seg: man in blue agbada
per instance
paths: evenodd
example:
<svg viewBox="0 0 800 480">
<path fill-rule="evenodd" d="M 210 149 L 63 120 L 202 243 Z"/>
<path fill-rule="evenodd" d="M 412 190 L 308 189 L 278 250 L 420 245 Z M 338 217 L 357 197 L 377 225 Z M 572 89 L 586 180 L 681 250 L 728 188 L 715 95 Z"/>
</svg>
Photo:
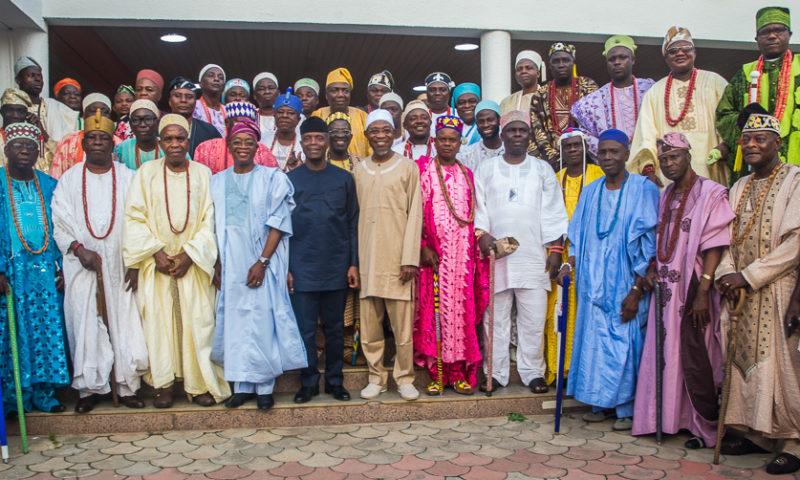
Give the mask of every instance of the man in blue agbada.
<svg viewBox="0 0 800 480">
<path fill-rule="evenodd" d="M 233 409 L 256 396 L 259 409 L 266 410 L 274 405 L 272 394 L 276 378 L 285 371 L 307 367 L 306 353 L 290 302 L 287 285 L 289 238 L 292 234 L 291 212 L 294 207 L 292 183 L 279 169 L 253 164 L 261 132 L 257 123 L 248 118 L 240 118 L 228 132 L 228 149 L 233 154 L 234 165 L 212 177 L 211 194 L 215 208 L 216 233 L 220 260 L 217 265 L 214 282 L 219 290 L 216 308 L 216 324 L 212 353 L 212 360 L 224 365 L 224 380 L 234 382 L 234 394 L 225 405 Z"/>
<path fill-rule="evenodd" d="M 642 284 L 647 268 L 654 256 L 659 192 L 657 187 L 645 177 L 626 172 L 625 166 L 628 156 L 628 137 L 622 132 L 611 128 L 599 136 L 597 160 L 605 175 L 584 188 L 568 228 L 572 264 L 581 273 L 576 280 L 577 312 L 568 388 L 568 394 L 593 407 L 593 412 L 583 416 L 586 421 L 599 422 L 616 414 L 615 430 L 631 429 L 638 366 L 644 342 L 650 295 L 643 292 Z M 571 269 L 565 265 L 561 272 L 562 279 Z"/>
<path fill-rule="evenodd" d="M 0 177 L 3 183 L 0 193 L 0 377 L 3 393 L 2 401 L 6 412 L 17 411 L 6 297 L 9 287 L 13 288 L 13 304 L 16 320 L 16 339 L 24 410 L 29 411 L 34 408 L 47 412 L 63 412 L 65 408 L 55 397 L 55 388 L 69 384 L 70 379 L 65 348 L 61 286 L 63 282 L 59 266 L 61 256 L 52 234 L 53 229 L 49 207 L 56 184 L 54 178 L 33 169 L 38 157 L 41 132 L 36 126 L 26 123 L 17 123 L 5 126 L 7 167 L 0 169 Z"/>
</svg>

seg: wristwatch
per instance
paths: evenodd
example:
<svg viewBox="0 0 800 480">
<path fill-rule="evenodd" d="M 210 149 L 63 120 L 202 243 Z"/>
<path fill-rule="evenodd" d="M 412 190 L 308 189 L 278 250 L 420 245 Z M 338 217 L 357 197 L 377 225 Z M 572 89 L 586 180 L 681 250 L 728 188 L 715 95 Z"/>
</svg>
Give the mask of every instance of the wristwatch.
<svg viewBox="0 0 800 480">
<path fill-rule="evenodd" d="M 260 256 L 258 260 L 265 268 L 269 266 L 270 264 L 270 258 Z"/>
</svg>

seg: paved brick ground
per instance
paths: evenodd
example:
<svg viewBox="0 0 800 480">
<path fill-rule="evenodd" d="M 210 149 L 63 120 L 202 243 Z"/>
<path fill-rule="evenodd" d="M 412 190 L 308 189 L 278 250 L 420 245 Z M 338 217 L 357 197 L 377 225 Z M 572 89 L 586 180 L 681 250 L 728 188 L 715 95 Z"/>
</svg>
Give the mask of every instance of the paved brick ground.
<svg viewBox="0 0 800 480">
<path fill-rule="evenodd" d="M 65 478 L 160 480 L 177 479 L 325 479 L 472 479 L 481 480 L 533 478 L 592 479 L 690 479 L 771 478 L 762 469 L 770 455 L 758 455 L 724 458 L 721 466 L 711 466 L 713 452 L 708 449 L 694 451 L 683 449 L 684 435 L 671 436 L 659 447 L 651 436 L 639 438 L 611 431 L 611 421 L 588 425 L 578 417 L 564 417 L 561 435 L 553 435 L 552 416 L 540 416 L 517 422 L 502 418 L 289 428 L 263 430 L 237 429 L 217 431 L 190 431 L 92 436 L 35 437 L 30 439 L 30 453 L 21 456 L 18 438 L 10 438 L 12 458 L 9 464 L 0 464 L 0 478 L 7 480 L 22 478 L 44 479 Z"/>
</svg>

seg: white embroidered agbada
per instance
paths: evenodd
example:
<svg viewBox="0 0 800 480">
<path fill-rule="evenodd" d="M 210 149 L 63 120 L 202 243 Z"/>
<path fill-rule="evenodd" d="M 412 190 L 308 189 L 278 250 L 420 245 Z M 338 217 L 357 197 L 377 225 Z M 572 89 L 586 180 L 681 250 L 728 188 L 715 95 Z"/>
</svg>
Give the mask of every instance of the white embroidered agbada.
<svg viewBox="0 0 800 480">
<path fill-rule="evenodd" d="M 148 354 L 134 292 L 125 290 L 125 268 L 122 261 L 122 237 L 125 203 L 134 172 L 121 164 L 112 161 L 112 169 L 103 174 L 86 173 L 86 199 L 88 218 L 95 235 L 102 236 L 108 232 L 112 218 L 113 176 L 116 176 L 116 207 L 113 227 L 105 239 L 97 239 L 91 235 L 84 212 L 83 190 L 84 163 L 80 162 L 69 169 L 58 182 L 51 204 L 53 219 L 53 235 L 63 256 L 63 267 L 65 282 L 64 310 L 67 336 L 73 363 L 72 387 L 78 390 L 82 397 L 110 392 L 109 379 L 113 363 L 119 395 L 132 396 L 139 389 L 141 377 L 148 369 Z M 81 243 L 85 249 L 96 252 L 102 258 L 102 274 L 110 335 L 98 313 L 96 297 L 97 285 L 97 272 L 83 268 L 77 256 L 66 252 L 74 241 Z"/>
</svg>

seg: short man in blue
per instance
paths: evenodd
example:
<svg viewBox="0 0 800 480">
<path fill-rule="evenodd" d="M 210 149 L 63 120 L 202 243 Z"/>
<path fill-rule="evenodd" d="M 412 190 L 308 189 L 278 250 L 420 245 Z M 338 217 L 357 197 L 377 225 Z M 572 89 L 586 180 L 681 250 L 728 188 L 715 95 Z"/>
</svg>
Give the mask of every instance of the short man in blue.
<svg viewBox="0 0 800 480">
<path fill-rule="evenodd" d="M 645 177 L 625 172 L 625 163 L 629 155 L 627 134 L 619 130 L 611 129 L 603 132 L 598 139 L 598 162 L 606 176 L 585 186 L 569 226 L 570 258 L 579 273 L 576 285 L 577 313 L 567 393 L 579 401 L 593 406 L 593 412 L 583 416 L 587 422 L 601 421 L 616 414 L 615 430 L 631 430 L 638 367 L 644 343 L 650 295 L 643 292 L 643 283 L 647 268 L 655 256 L 655 241 L 659 192 L 657 187 Z M 562 276 L 569 267 L 563 266 Z"/>
<path fill-rule="evenodd" d="M 289 283 L 292 304 L 305 344 L 309 366 L 302 370 L 300 390 L 293 399 L 297 403 L 305 403 L 319 393 L 319 377 L 315 340 L 318 318 L 321 317 L 325 340 L 325 391 L 338 400 L 349 400 L 350 396 L 343 386 L 343 351 L 344 313 L 347 288 L 359 288 L 358 257 L 358 202 L 353 178 L 350 173 L 329 163 L 326 154 L 329 144 L 327 123 L 317 117 L 310 117 L 300 126 L 301 142 L 306 162 L 287 174 L 294 186 L 296 207 L 292 213 L 292 226 L 294 234 L 290 240 L 289 268 L 291 279 Z"/>
</svg>

